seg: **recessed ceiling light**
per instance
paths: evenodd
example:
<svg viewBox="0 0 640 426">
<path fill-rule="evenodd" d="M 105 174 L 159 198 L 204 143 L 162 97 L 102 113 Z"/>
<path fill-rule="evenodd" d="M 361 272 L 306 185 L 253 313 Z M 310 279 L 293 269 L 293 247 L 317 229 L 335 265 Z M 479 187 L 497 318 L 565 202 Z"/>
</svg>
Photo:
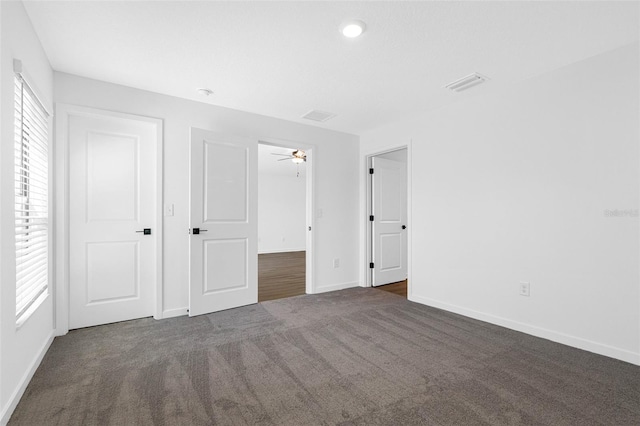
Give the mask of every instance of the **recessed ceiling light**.
<svg viewBox="0 0 640 426">
<path fill-rule="evenodd" d="M 209 96 L 213 94 L 213 92 L 211 89 L 205 88 L 198 88 L 197 91 L 200 94 L 205 96 Z"/>
<path fill-rule="evenodd" d="M 340 28 L 341 33 L 346 37 L 350 38 L 354 38 L 360 36 L 364 32 L 366 28 L 366 24 L 362 21 L 358 20 L 351 20 L 342 24 Z"/>
</svg>

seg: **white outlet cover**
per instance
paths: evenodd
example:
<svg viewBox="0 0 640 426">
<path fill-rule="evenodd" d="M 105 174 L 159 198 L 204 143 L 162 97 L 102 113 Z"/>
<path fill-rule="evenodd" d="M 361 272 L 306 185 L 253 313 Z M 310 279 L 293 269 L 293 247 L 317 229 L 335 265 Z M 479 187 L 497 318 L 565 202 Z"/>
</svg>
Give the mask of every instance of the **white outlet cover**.
<svg viewBox="0 0 640 426">
<path fill-rule="evenodd" d="M 523 296 L 529 297 L 530 295 L 530 283 L 528 282 L 520 282 L 519 285 L 519 294 Z"/>
</svg>

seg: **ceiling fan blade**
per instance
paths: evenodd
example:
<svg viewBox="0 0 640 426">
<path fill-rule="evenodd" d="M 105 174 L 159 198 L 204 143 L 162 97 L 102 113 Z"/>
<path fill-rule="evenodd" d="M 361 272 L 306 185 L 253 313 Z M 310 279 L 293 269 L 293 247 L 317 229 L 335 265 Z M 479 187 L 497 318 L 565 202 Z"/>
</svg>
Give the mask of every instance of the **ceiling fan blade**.
<svg viewBox="0 0 640 426">
<path fill-rule="evenodd" d="M 283 156 L 290 157 L 291 157 L 291 154 L 285 154 L 275 153 L 271 153 L 271 155 Z"/>
<path fill-rule="evenodd" d="M 292 159 L 290 158 L 285 158 L 276 160 L 277 161 L 284 161 Z"/>
</svg>

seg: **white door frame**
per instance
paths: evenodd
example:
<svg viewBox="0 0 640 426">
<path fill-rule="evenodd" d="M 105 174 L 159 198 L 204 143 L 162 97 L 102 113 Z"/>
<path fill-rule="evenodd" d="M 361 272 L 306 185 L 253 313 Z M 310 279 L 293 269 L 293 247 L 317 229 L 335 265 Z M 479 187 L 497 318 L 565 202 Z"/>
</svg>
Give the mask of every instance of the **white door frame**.
<svg viewBox="0 0 640 426">
<path fill-rule="evenodd" d="M 107 116 L 147 122 L 155 125 L 157 130 L 157 163 L 156 190 L 157 210 L 156 215 L 157 227 L 156 274 L 157 280 L 154 286 L 155 290 L 154 319 L 162 319 L 163 296 L 162 292 L 163 278 L 162 270 L 163 266 L 162 258 L 163 248 L 163 216 L 162 212 L 163 200 L 163 121 L 159 119 L 98 109 L 58 103 L 55 107 L 55 133 L 54 156 L 55 160 L 54 181 L 55 194 L 54 199 L 55 224 L 54 233 L 54 296 L 54 320 L 55 334 L 59 336 L 69 333 L 69 271 L 70 267 L 69 244 L 69 170 L 70 166 L 69 153 L 68 126 L 70 116 L 95 116 L 102 117 Z"/>
<path fill-rule="evenodd" d="M 385 154 L 403 149 L 407 149 L 407 255 L 408 299 L 412 298 L 412 232 L 413 228 L 412 223 L 411 196 L 411 176 L 412 174 L 411 145 L 407 144 L 372 153 L 366 154 L 364 160 L 364 173 L 365 177 L 364 192 L 364 212 L 363 216 L 364 222 L 365 234 L 364 248 L 363 252 L 365 261 L 363 266 L 364 272 L 364 287 L 372 287 L 373 279 L 372 270 L 368 264 L 373 261 L 371 252 L 373 240 L 369 218 L 372 200 L 371 185 L 371 180 L 369 174 L 372 162 L 372 158 Z"/>
<path fill-rule="evenodd" d="M 314 208 L 315 204 L 314 199 L 314 152 L 318 150 L 314 145 L 278 139 L 268 138 L 259 138 L 258 143 L 260 144 L 281 147 L 291 149 L 301 149 L 305 151 L 306 157 L 306 169 L 305 173 L 306 185 L 305 191 L 306 197 L 306 225 L 307 229 L 306 238 L 306 251 L 305 256 L 306 260 L 305 273 L 305 290 L 306 294 L 316 294 L 314 274 L 315 268 L 315 240 L 312 235 L 315 231 L 314 216 Z"/>
</svg>

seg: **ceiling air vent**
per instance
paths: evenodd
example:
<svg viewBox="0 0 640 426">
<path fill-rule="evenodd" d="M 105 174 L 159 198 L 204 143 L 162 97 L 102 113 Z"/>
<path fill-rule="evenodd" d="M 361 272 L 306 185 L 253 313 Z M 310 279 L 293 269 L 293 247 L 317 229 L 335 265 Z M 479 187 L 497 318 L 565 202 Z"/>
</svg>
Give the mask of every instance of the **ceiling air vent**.
<svg viewBox="0 0 640 426">
<path fill-rule="evenodd" d="M 489 79 L 484 76 L 477 73 L 473 73 L 460 79 L 453 82 L 445 86 L 448 89 L 455 92 L 460 92 L 484 82 Z"/>
<path fill-rule="evenodd" d="M 336 116 L 335 115 L 335 114 L 319 111 L 317 110 L 313 110 L 302 116 L 302 118 L 311 120 L 319 122 L 324 122 Z"/>
</svg>

